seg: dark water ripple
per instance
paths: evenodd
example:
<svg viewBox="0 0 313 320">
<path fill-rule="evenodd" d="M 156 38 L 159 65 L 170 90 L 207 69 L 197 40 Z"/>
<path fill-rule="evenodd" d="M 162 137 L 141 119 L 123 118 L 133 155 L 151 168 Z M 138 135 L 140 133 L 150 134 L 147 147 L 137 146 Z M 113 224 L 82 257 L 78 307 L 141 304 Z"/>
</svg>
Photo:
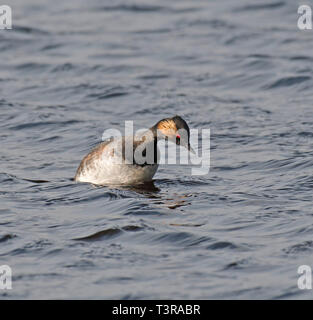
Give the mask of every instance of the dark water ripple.
<svg viewBox="0 0 313 320">
<path fill-rule="evenodd" d="M 3 298 L 29 299 L 33 298 L 64 299 L 72 298 L 141 299 L 175 298 L 270 299 L 312 298 L 311 293 L 297 289 L 297 268 L 304 264 L 312 265 L 313 217 L 312 210 L 313 166 L 312 75 L 311 32 L 300 32 L 296 26 L 297 6 L 293 0 L 252 2 L 248 1 L 151 1 L 147 3 L 140 1 L 61 1 L 40 4 L 33 1 L 11 0 L 14 14 L 13 30 L 0 30 L 0 110 L 0 265 L 7 264 L 13 268 L 13 290 L 0 293 Z M 100 187 L 74 183 L 72 179 L 81 158 L 100 141 L 103 131 L 108 128 L 123 129 L 123 120 L 135 120 L 136 128 L 150 126 L 160 119 L 177 113 L 186 118 L 191 128 L 211 128 L 211 166 L 209 175 L 190 176 L 190 166 L 161 166 L 153 183 L 138 187 Z"/>
<path fill-rule="evenodd" d="M 262 12 L 264 12 L 264 10 L 270 10 L 278 8 L 280 8 L 286 5 L 286 2 L 284 1 L 276 1 L 278 2 L 267 3 L 265 2 L 260 4 L 246 5 L 242 7 L 237 9 L 239 11 L 237 12 L 248 11 L 255 11 L 259 10 Z"/>
</svg>

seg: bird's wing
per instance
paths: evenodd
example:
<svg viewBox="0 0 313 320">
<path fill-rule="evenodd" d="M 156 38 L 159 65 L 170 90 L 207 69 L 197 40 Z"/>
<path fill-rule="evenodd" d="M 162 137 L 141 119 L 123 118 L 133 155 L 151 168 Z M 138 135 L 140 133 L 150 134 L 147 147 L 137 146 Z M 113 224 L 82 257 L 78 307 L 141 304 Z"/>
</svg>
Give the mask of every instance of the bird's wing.
<svg viewBox="0 0 313 320">
<path fill-rule="evenodd" d="M 75 178 L 79 176 L 83 170 L 83 169 L 87 169 L 93 166 L 94 160 L 96 160 L 100 158 L 103 152 L 107 147 L 113 140 L 111 139 L 101 143 L 98 145 L 87 154 L 82 160 L 78 168 L 76 173 Z"/>
</svg>

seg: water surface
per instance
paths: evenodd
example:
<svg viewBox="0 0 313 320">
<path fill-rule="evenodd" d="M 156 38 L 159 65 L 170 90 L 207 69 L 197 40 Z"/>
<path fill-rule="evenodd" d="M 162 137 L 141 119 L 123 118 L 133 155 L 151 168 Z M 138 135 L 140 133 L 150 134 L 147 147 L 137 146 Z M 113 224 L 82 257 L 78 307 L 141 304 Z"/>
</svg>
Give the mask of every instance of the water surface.
<svg viewBox="0 0 313 320">
<path fill-rule="evenodd" d="M 289 0 L 277 1 L 181 1 L 63 1 L 15 0 L 9 2 L 13 11 L 13 30 L 0 30 L 0 142 L 0 265 L 9 264 L 13 271 L 13 290 L 0 292 L 2 298 L 27 299 L 170 299 L 312 299 L 312 292 L 299 290 L 297 286 L 297 268 L 304 264 L 313 265 L 312 167 L 313 163 L 312 72 L 312 31 L 300 32 L 297 27 L 298 1 Z M 192 128 L 211 128 L 211 169 L 209 175 L 191 176 L 189 166 L 161 166 L 152 185 L 139 188 L 94 187 L 88 184 L 76 184 L 71 180 L 82 157 L 101 140 L 102 132 L 108 128 L 123 129 L 124 120 L 134 120 L 137 128 L 149 127 L 160 119 L 175 114 L 183 116 Z"/>
</svg>

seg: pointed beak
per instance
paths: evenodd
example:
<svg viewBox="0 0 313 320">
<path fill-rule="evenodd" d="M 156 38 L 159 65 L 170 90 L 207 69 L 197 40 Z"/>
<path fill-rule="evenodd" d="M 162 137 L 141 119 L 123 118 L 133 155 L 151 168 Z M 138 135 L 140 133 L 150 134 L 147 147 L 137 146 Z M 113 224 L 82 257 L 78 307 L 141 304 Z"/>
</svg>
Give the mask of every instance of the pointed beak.
<svg viewBox="0 0 313 320">
<path fill-rule="evenodd" d="M 192 147 L 191 148 L 190 144 L 188 144 L 188 149 L 191 153 L 196 154 L 196 153 Z"/>
<path fill-rule="evenodd" d="M 194 154 L 196 154 L 196 153 L 191 146 L 189 142 L 188 140 L 188 142 L 185 140 L 184 139 L 182 140 L 180 135 L 177 134 L 176 137 L 176 144 L 186 148 L 189 151 Z"/>
</svg>

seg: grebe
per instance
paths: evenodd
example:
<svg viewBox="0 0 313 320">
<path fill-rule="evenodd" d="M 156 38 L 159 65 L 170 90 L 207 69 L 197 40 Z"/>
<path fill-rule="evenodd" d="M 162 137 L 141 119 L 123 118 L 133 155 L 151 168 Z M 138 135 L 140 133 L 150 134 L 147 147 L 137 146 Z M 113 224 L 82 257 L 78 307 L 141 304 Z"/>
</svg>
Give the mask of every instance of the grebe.
<svg viewBox="0 0 313 320">
<path fill-rule="evenodd" d="M 159 151 L 157 145 L 158 140 L 163 139 L 167 139 L 175 143 L 188 149 L 189 151 L 194 152 L 190 145 L 190 131 L 188 125 L 181 117 L 177 115 L 171 118 L 166 118 L 159 121 L 152 127 L 143 133 L 133 136 L 115 137 L 101 143 L 83 158 L 77 170 L 74 180 L 80 182 L 86 182 L 98 185 L 116 184 L 121 185 L 126 185 L 138 184 L 151 181 L 158 168 L 159 156 Z"/>
</svg>

